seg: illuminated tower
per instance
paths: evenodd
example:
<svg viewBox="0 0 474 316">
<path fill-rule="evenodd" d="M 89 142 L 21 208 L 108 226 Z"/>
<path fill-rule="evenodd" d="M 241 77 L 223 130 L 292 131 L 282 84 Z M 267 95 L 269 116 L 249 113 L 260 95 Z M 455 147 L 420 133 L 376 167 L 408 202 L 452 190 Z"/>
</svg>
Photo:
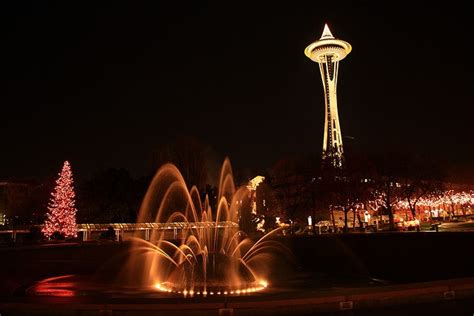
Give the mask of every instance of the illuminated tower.
<svg viewBox="0 0 474 316">
<path fill-rule="evenodd" d="M 350 53 L 352 48 L 350 44 L 344 41 L 334 38 L 326 23 L 321 38 L 308 46 L 305 50 L 305 55 L 312 60 L 319 64 L 324 91 L 325 101 L 325 118 L 322 156 L 323 162 L 337 168 L 341 168 L 343 164 L 343 148 L 342 135 L 339 122 L 337 102 L 337 79 L 338 75 L 339 61 L 343 59 Z"/>
</svg>

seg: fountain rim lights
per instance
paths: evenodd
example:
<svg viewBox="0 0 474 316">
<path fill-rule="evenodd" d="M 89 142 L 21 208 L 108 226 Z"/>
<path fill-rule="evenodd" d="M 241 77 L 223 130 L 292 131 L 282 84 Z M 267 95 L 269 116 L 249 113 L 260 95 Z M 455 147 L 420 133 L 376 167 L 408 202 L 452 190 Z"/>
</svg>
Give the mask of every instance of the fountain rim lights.
<svg viewBox="0 0 474 316">
<path fill-rule="evenodd" d="M 242 288 L 230 288 L 218 290 L 209 291 L 209 293 L 206 289 L 200 290 L 188 289 L 186 288 L 178 290 L 178 289 L 174 290 L 164 284 L 168 282 L 159 282 L 155 283 L 154 288 L 160 292 L 165 293 L 169 293 L 180 294 L 184 297 L 188 297 L 201 296 L 205 297 L 209 294 L 210 295 L 225 295 L 223 296 L 232 295 L 240 295 L 264 291 L 269 285 L 268 281 L 262 279 L 255 283 L 257 283 L 256 285 Z"/>
</svg>

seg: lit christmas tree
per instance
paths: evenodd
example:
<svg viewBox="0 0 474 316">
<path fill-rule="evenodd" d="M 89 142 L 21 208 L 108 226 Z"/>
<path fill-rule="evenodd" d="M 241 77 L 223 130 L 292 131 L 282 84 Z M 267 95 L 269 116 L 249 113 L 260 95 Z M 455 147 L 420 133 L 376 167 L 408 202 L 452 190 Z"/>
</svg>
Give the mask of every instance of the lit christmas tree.
<svg viewBox="0 0 474 316">
<path fill-rule="evenodd" d="M 56 186 L 51 198 L 48 208 L 49 211 L 42 231 L 45 236 L 49 238 L 54 237 L 60 237 L 69 238 L 77 236 L 76 220 L 75 195 L 73 187 L 73 181 L 71 168 L 69 162 L 65 161 L 61 172 L 58 179 L 56 181 Z"/>
</svg>

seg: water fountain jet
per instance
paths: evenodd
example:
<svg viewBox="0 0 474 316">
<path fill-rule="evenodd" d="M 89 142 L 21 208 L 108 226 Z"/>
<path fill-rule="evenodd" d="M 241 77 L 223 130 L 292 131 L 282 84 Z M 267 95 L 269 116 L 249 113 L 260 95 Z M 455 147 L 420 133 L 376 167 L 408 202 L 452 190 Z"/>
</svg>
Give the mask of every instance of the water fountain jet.
<svg viewBox="0 0 474 316">
<path fill-rule="evenodd" d="M 274 251 L 285 250 L 280 243 L 268 239 L 279 230 L 269 233 L 255 243 L 238 229 L 239 214 L 244 211 L 250 211 L 243 208 L 250 197 L 247 187 L 235 188 L 230 161 L 226 158 L 221 168 L 216 211 L 212 209 L 207 195 L 203 202 L 195 185 L 189 190 L 179 170 L 173 164 L 165 164 L 157 172 L 151 183 L 142 203 L 138 218 L 138 223 L 151 221 L 168 224 L 183 223 L 179 236 L 170 237 L 165 230 L 152 232 L 148 242 L 136 236 L 133 240 L 129 258 L 122 275 L 128 284 L 134 286 L 152 288 L 164 293 L 177 293 L 186 297 L 194 296 L 247 294 L 265 289 L 268 285 L 264 265 L 268 269 L 268 259 Z"/>
</svg>

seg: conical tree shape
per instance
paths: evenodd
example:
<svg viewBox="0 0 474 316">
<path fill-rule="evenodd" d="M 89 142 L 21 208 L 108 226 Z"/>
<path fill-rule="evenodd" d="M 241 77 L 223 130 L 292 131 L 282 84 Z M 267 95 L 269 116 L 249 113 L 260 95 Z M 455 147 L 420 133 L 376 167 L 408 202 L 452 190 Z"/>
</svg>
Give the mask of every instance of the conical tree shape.
<svg viewBox="0 0 474 316">
<path fill-rule="evenodd" d="M 49 203 L 47 217 L 45 224 L 42 230 L 43 234 L 48 238 L 51 238 L 55 233 L 66 238 L 76 237 L 77 235 L 76 219 L 75 196 L 73 185 L 73 180 L 71 168 L 69 162 L 65 161 L 61 172 L 58 179 L 56 181 L 56 186 Z"/>
</svg>

